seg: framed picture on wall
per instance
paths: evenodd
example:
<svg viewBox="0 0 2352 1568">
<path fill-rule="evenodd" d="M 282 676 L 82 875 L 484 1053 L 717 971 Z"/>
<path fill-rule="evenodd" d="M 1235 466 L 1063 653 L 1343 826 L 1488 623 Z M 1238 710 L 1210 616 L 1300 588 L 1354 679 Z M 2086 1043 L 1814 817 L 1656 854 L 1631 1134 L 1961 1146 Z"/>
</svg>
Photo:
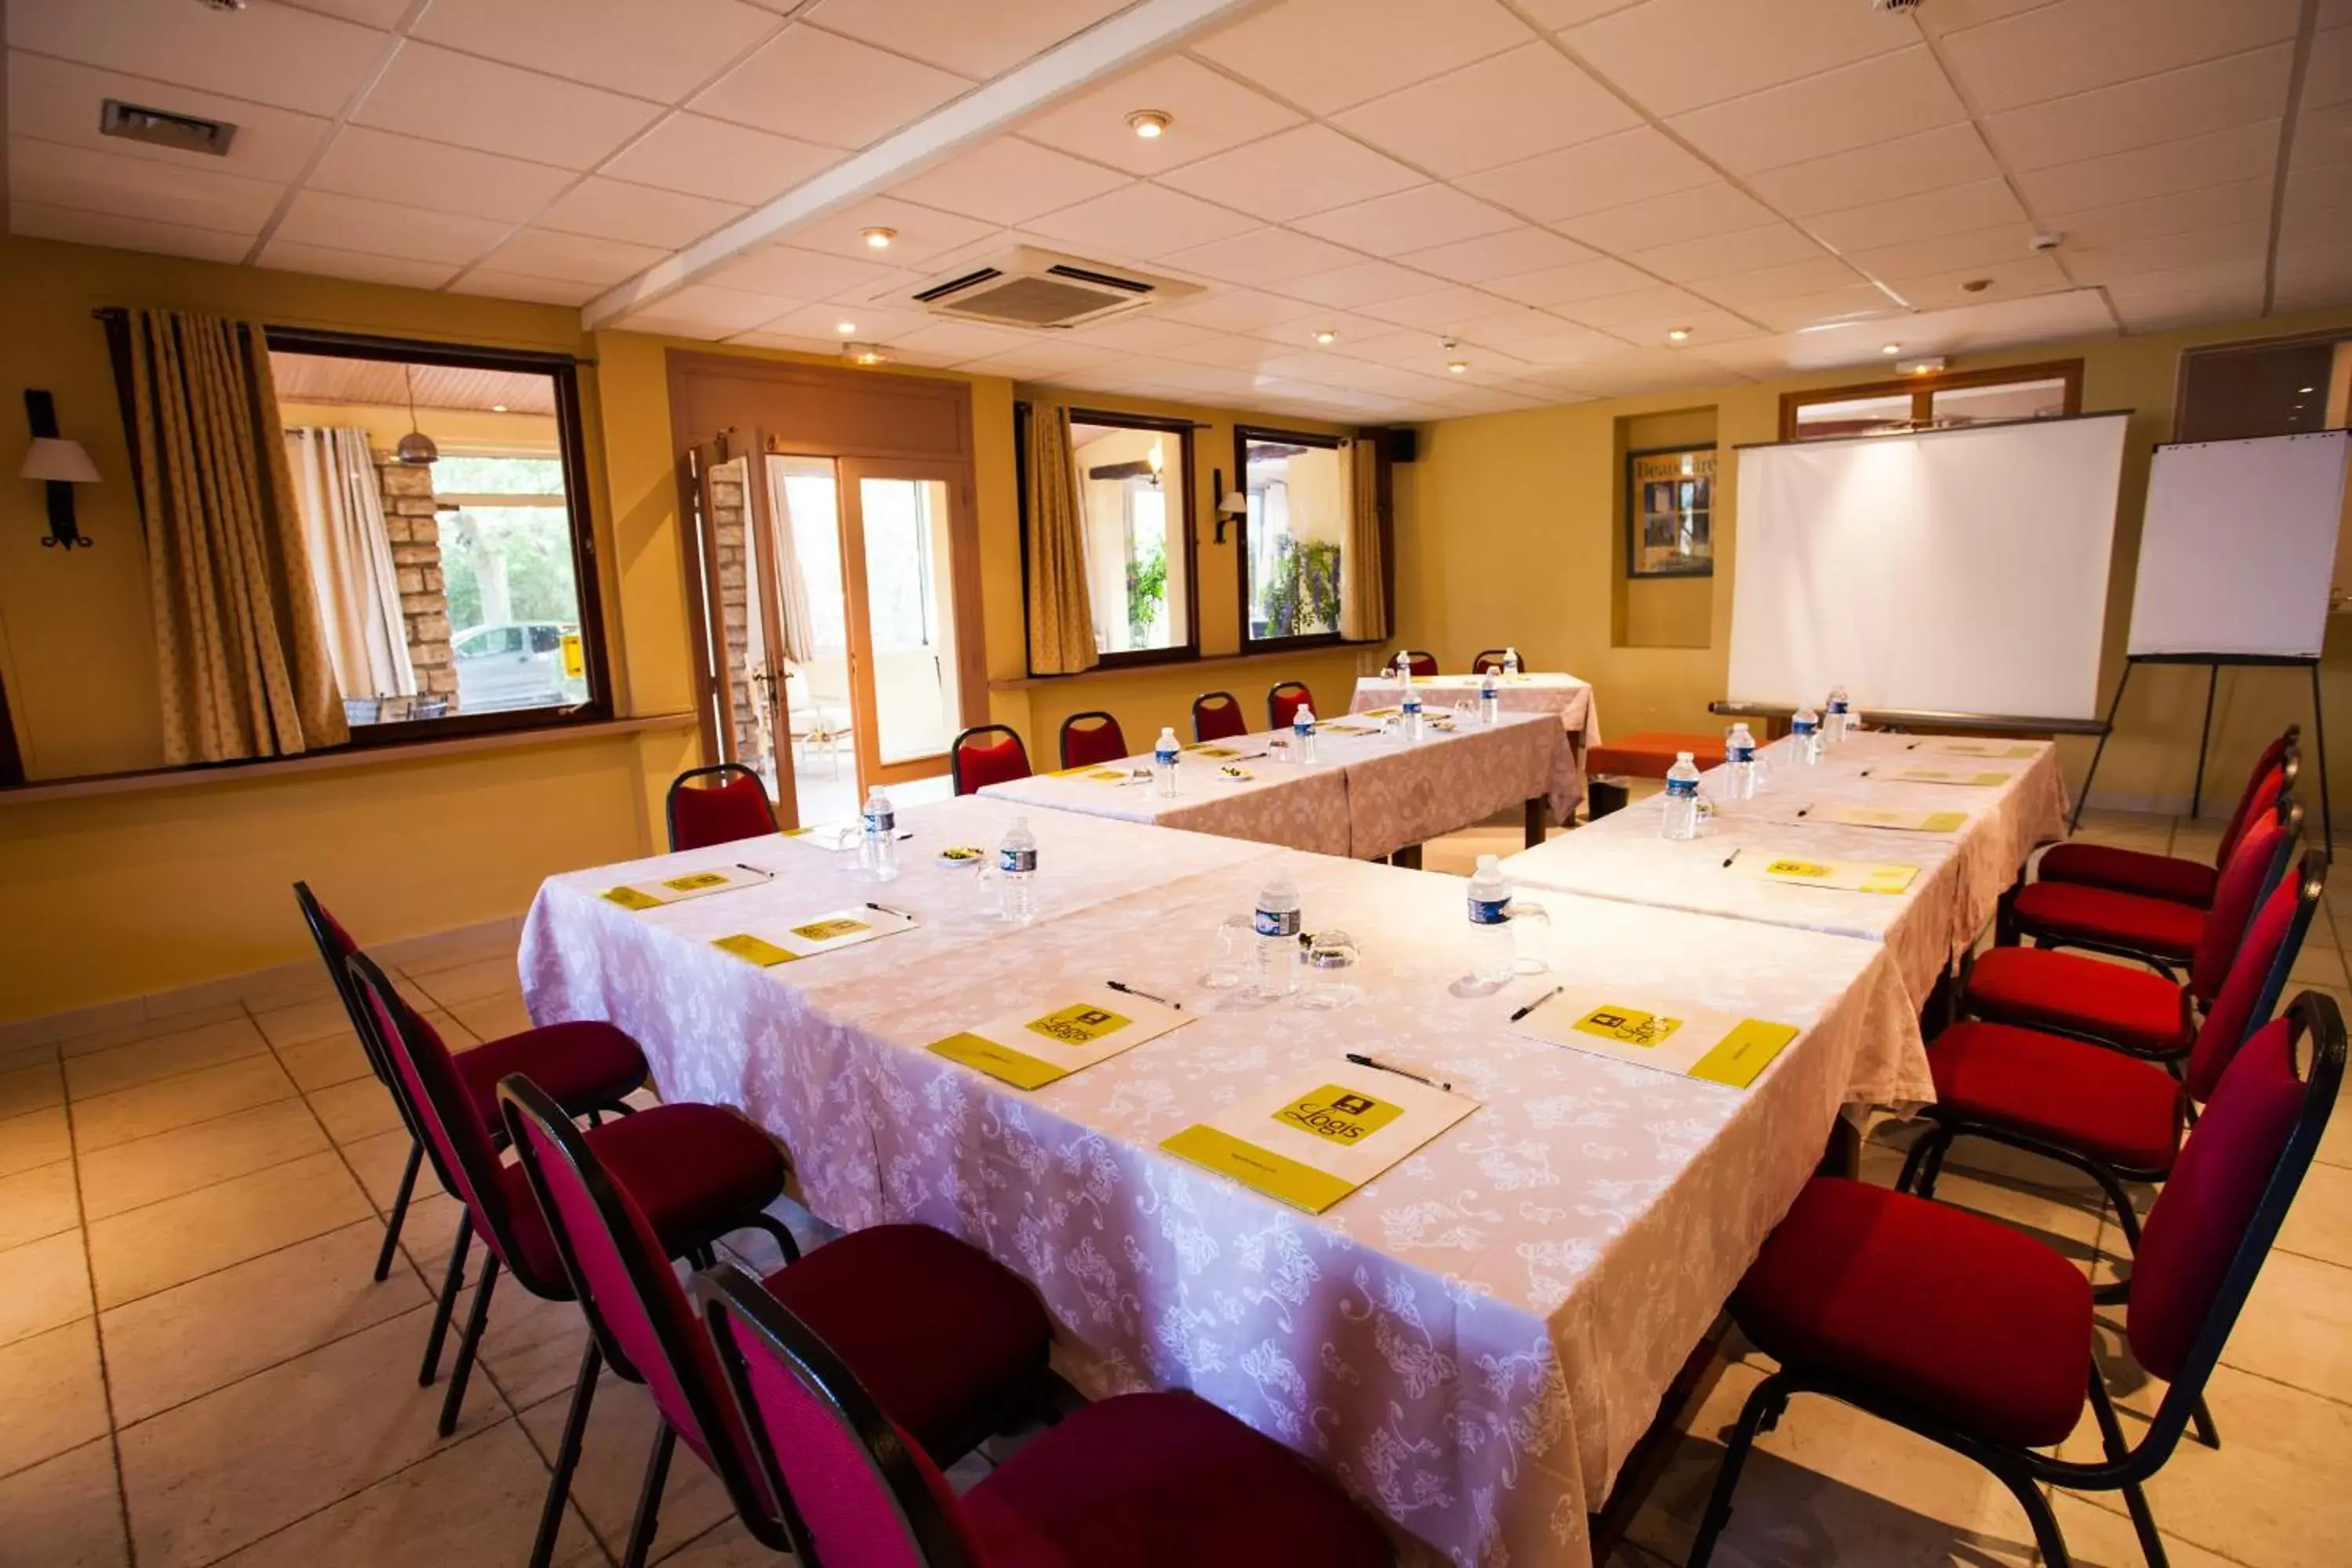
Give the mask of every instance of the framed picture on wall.
<svg viewBox="0 0 2352 1568">
<path fill-rule="evenodd" d="M 1627 574 L 1632 577 L 1711 575 L 1713 568 L 1712 507 L 1717 448 L 1706 444 L 1628 452 L 1626 460 Z"/>
</svg>

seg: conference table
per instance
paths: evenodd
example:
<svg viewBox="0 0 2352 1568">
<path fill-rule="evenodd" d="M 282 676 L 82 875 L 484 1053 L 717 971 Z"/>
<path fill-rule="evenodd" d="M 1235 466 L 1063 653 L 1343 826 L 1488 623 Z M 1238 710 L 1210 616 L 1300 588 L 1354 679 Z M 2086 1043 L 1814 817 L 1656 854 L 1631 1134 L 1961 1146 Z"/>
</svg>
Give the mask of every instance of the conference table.
<svg viewBox="0 0 2352 1568">
<path fill-rule="evenodd" d="M 1497 676 L 1498 704 L 1505 712 L 1539 712 L 1554 715 L 1569 742 L 1558 759 L 1547 801 L 1555 822 L 1572 824 L 1584 790 L 1584 759 L 1590 748 L 1601 742 L 1593 690 L 1588 682 L 1565 672 L 1524 672 L 1516 676 Z M 1413 679 L 1430 710 L 1458 711 L 1477 707 L 1483 679 L 1473 675 L 1442 675 Z M 1403 684 L 1386 676 L 1360 677 L 1351 699 L 1350 713 L 1392 709 L 1402 701 Z"/>
<path fill-rule="evenodd" d="M 1514 805 L 1536 810 L 1550 790 L 1568 743 L 1559 725 L 1541 713 L 1507 713 L 1494 725 L 1446 713 L 1417 742 L 1370 715 L 1319 722 L 1315 763 L 1297 763 L 1290 731 L 1256 733 L 1187 747 L 1180 759 L 1176 795 L 1160 794 L 1149 754 L 986 785 L 980 795 L 1023 805 L 1246 839 L 1314 853 L 1357 858 L 1381 858 L 1468 826 Z"/>
<path fill-rule="evenodd" d="M 1811 1172 L 1841 1107 L 1895 1099 L 1926 1070 L 1912 1005 L 1885 946 L 1793 928 L 1565 895 L 1548 897 L 1549 926 L 1514 921 L 1523 960 L 1550 966 L 1491 990 L 1464 984 L 1469 931 L 1461 879 L 1073 811 L 1028 814 L 1040 847 L 1035 923 L 993 921 L 991 883 L 940 851 L 996 842 L 1023 804 L 982 795 L 904 809 L 901 875 L 887 885 L 862 879 L 854 855 L 781 836 L 562 875 L 541 886 L 522 932 L 523 989 L 537 1021 L 607 1018 L 642 1042 L 664 1098 L 736 1105 L 788 1145 L 803 1202 L 835 1226 L 924 1222 L 979 1246 L 1036 1287 L 1055 1320 L 1055 1365 L 1086 1394 L 1186 1387 L 1306 1455 L 1391 1525 L 1409 1562 L 1586 1563 L 1587 1526 L 1687 1355 Z M 1350 1084 L 1350 1074 L 1438 1099 L 1463 1119 L 1316 1214 L 1162 1151 L 1160 1142 L 1290 1079 Z M 1527 1037 L 1509 1015 L 1561 984 L 1679 1017 L 1712 1008 L 1798 1031 L 1745 1089 Z M 1047 1007 L 1112 979 L 1182 1005 L 1182 1026 L 1031 1090 L 940 1054 L 987 1018 Z M 1202 985 L 1213 932 L 1278 870 L 1297 884 L 1306 931 L 1347 930 L 1361 950 L 1356 1005 L 1323 1011 Z M 913 917 L 892 934 L 771 964 L 747 937 L 831 929 L 824 917 L 875 905 Z M 606 894 L 701 874 L 750 884 L 634 911 Z M 1451 1086 L 1423 1090 L 1344 1060 L 1353 1050 Z"/>
</svg>

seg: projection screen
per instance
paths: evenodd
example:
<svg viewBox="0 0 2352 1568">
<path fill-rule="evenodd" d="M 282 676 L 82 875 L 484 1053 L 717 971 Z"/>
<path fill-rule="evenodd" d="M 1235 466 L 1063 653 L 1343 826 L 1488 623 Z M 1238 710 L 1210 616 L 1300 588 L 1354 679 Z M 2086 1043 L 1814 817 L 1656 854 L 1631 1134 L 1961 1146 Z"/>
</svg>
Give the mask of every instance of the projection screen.
<svg viewBox="0 0 2352 1568">
<path fill-rule="evenodd" d="M 1738 701 L 1818 704 L 1833 685 L 1846 685 L 1858 709 L 2073 720 L 2095 718 L 2099 657 L 2127 415 L 2120 413 L 2056 420 L 1740 447 L 1738 458 L 1735 589 L 1727 696 Z"/>
</svg>

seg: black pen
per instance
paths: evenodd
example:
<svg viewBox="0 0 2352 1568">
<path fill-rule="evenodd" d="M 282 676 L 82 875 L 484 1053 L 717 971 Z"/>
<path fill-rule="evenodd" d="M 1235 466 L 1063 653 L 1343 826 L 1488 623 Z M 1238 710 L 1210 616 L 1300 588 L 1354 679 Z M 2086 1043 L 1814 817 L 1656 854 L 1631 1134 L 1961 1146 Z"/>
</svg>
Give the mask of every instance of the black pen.
<svg viewBox="0 0 2352 1568">
<path fill-rule="evenodd" d="M 1114 979 L 1106 983 L 1108 987 L 1123 994 L 1142 997 L 1175 1010 L 1184 1010 L 1181 1003 L 1140 989 Z"/>
<path fill-rule="evenodd" d="M 1723 859 L 1722 864 L 1723 868 L 1730 868 L 1738 857 L 1745 846 L 1736 848 Z"/>
<path fill-rule="evenodd" d="M 1262 750 L 1261 752 L 1239 755 L 1232 759 L 1234 762 L 1260 759 L 1268 755 L 1269 752 Z"/>
<path fill-rule="evenodd" d="M 1860 772 L 1858 776 L 1865 778 L 1871 776 L 1872 769 L 1864 769 Z"/>
<path fill-rule="evenodd" d="M 751 872 L 763 879 L 772 879 L 775 874 L 773 871 L 740 862 L 735 864 L 737 868 Z"/>
<path fill-rule="evenodd" d="M 1345 1058 L 1353 1064 L 1394 1074 L 1447 1092 L 1451 1091 L 1451 1081 L 1441 1081 L 1419 1073 L 1381 1062 L 1367 1055 L 1350 1052 L 1345 1054 Z"/>
<path fill-rule="evenodd" d="M 1806 806 L 1799 809 L 1794 815 L 1801 819 L 1808 816 L 1812 807 L 1811 804 Z"/>
<path fill-rule="evenodd" d="M 1555 986 L 1552 990 L 1517 1009 L 1509 1016 L 1509 1021 L 1515 1023 L 1522 1020 L 1537 1009 L 1563 992 L 1565 988 L 1564 984 Z"/>
<path fill-rule="evenodd" d="M 916 922 L 916 917 L 908 912 L 868 900 L 864 907 L 904 920 L 911 923 Z"/>
</svg>

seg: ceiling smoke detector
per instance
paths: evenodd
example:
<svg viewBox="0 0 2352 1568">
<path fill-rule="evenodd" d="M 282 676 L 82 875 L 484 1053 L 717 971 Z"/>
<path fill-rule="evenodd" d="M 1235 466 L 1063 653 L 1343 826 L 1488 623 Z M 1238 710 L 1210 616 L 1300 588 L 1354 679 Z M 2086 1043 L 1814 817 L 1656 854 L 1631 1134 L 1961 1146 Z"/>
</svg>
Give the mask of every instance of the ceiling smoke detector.
<svg viewBox="0 0 2352 1568">
<path fill-rule="evenodd" d="M 1878 11 L 1891 13 L 1906 13 L 1917 10 L 1923 0 L 1873 0 L 1873 8 Z"/>
<path fill-rule="evenodd" d="M 198 0 L 205 7 L 219 12 L 241 12 L 247 8 L 248 0 Z"/>
<path fill-rule="evenodd" d="M 2031 242 L 2031 248 L 2036 253 L 2045 253 L 2056 250 L 2063 244 L 2065 237 L 2062 232 L 2046 231 L 2035 234 Z"/>
</svg>

